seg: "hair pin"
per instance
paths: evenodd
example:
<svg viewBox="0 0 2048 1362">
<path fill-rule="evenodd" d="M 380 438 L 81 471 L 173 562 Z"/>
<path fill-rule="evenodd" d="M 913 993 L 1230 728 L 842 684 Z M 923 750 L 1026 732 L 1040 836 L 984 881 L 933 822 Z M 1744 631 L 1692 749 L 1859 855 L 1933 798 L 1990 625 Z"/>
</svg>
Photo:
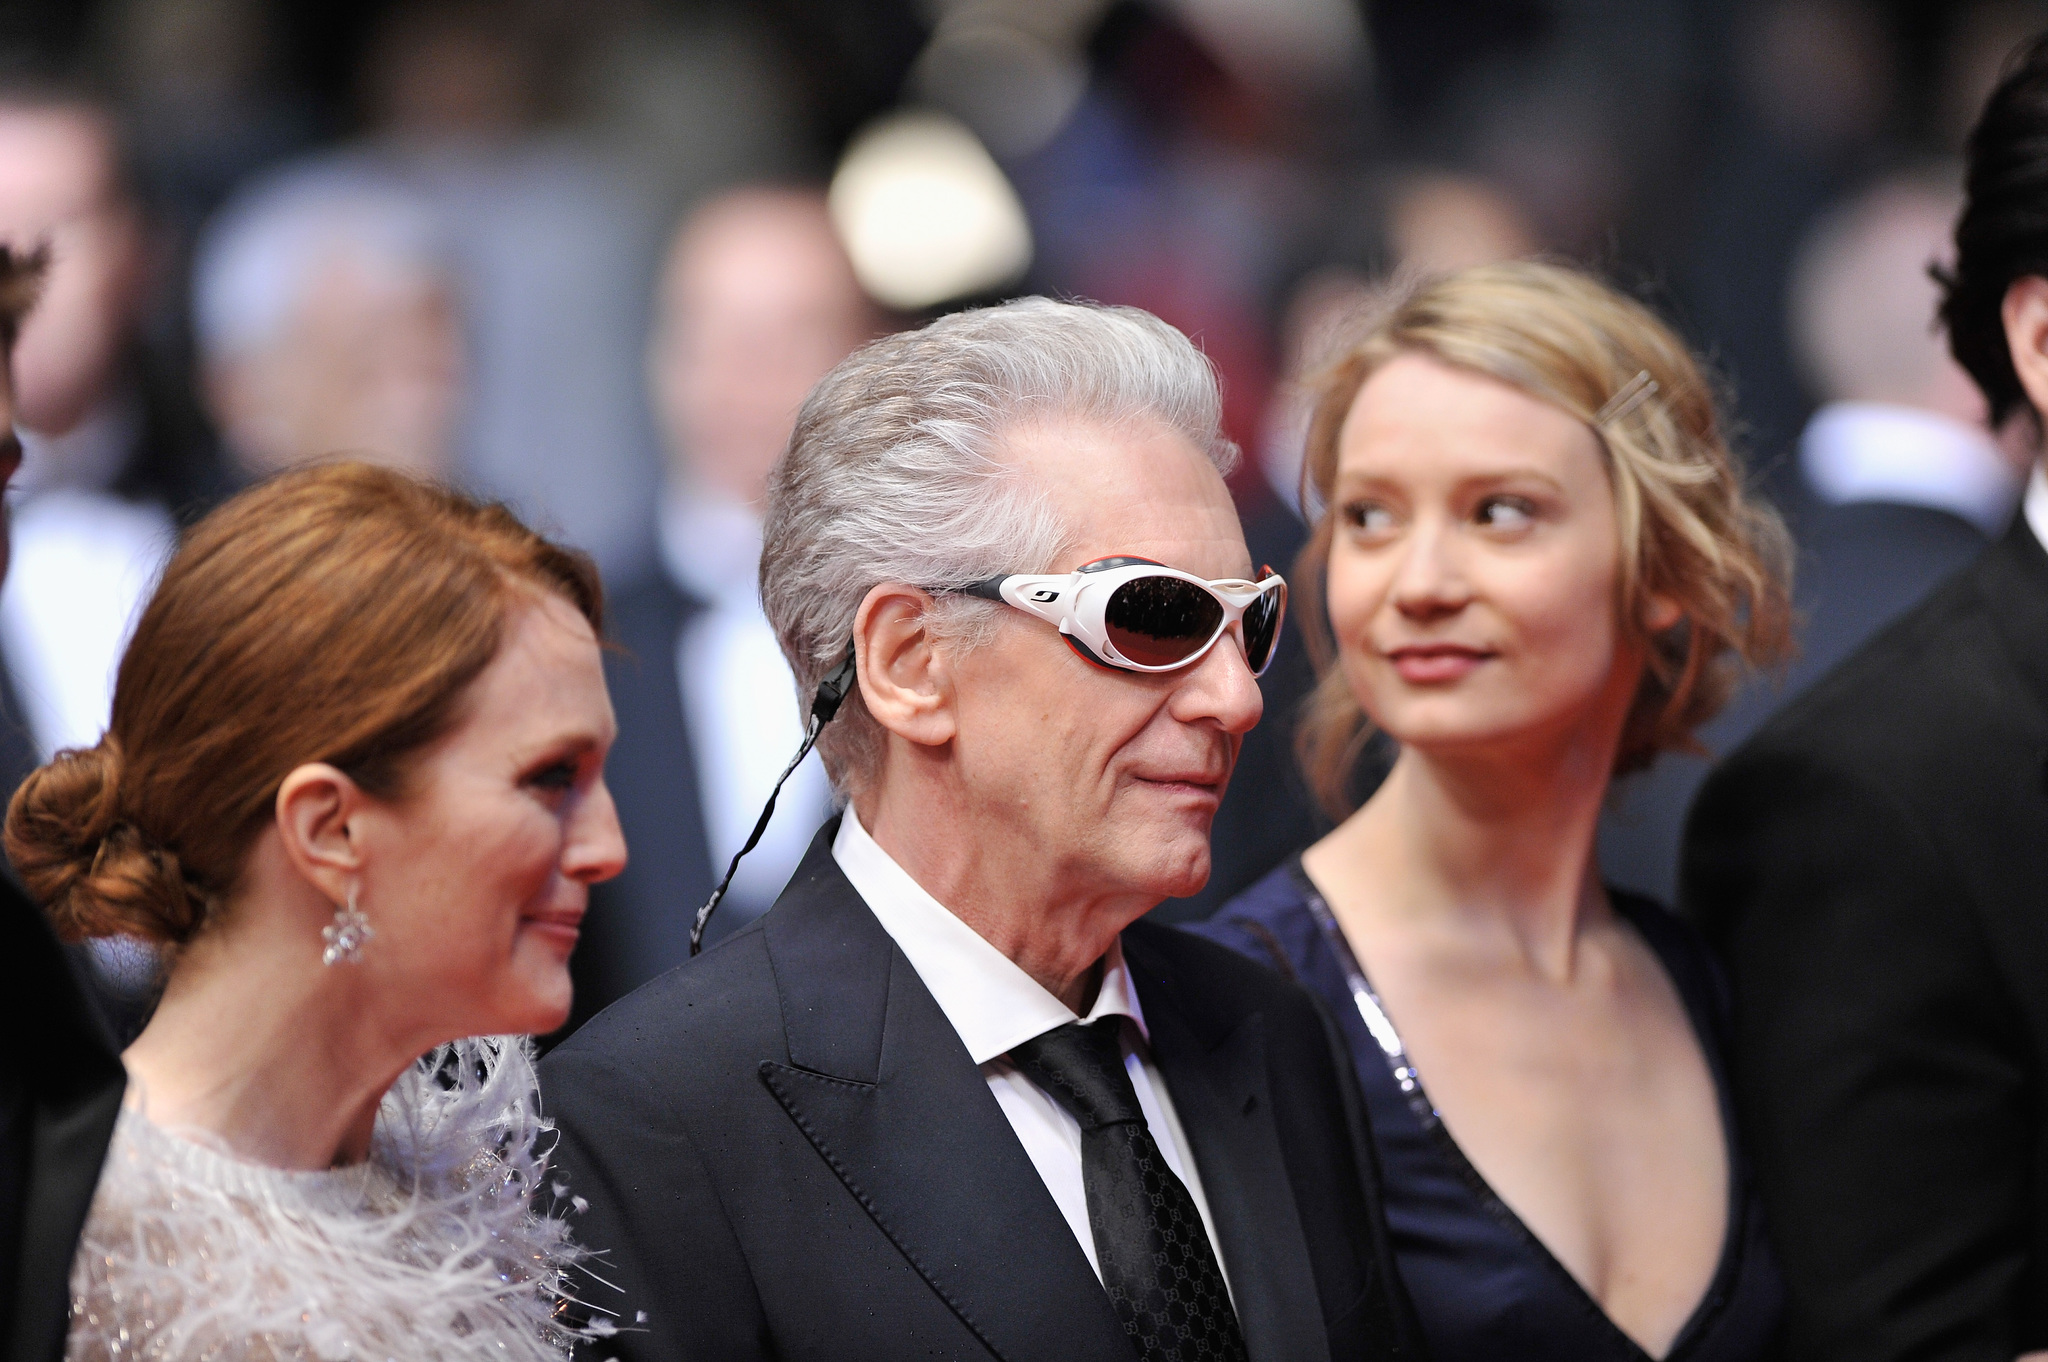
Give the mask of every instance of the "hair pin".
<svg viewBox="0 0 2048 1362">
<path fill-rule="evenodd" d="M 1604 425 L 1618 421 L 1635 410 L 1659 391 L 1659 386 L 1648 370 L 1641 370 L 1612 396 L 1594 415 L 1593 424 Z"/>
</svg>

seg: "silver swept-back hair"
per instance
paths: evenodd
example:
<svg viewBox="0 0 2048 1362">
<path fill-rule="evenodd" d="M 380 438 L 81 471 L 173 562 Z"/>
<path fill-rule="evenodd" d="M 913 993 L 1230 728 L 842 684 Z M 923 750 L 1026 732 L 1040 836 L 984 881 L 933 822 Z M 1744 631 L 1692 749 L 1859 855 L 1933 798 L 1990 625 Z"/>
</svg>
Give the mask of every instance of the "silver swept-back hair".
<svg viewBox="0 0 2048 1362">
<path fill-rule="evenodd" d="M 879 339 L 843 361 L 814 388 L 799 412 L 789 447 L 769 478 L 760 579 L 762 605 L 794 673 L 802 706 L 846 654 L 858 605 L 874 585 L 890 580 L 943 591 L 1003 573 L 1046 571 L 1066 546 L 1068 531 L 1027 471 L 998 457 L 1004 433 L 1042 420 L 1076 418 L 1109 425 L 1148 420 L 1182 435 L 1227 475 L 1239 453 L 1220 430 L 1221 400 L 1215 372 L 1206 357 L 1179 331 L 1143 310 L 1029 298 L 941 318 L 918 330 Z M 818 745 L 836 790 L 850 796 L 872 775 L 881 751 L 881 733 L 854 690 Z M 949 592 L 934 596 L 927 623 L 948 644 L 971 647 L 985 641 L 1002 606 Z"/>
</svg>

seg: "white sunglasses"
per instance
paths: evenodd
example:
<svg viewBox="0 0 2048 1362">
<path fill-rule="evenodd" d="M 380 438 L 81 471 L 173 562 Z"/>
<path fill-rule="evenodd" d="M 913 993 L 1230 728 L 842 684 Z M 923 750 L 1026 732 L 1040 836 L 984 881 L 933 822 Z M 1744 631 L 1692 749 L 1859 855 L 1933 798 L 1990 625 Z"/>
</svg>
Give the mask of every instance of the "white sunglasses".
<svg viewBox="0 0 2048 1362">
<path fill-rule="evenodd" d="M 1005 574 L 960 588 L 965 593 L 1007 604 L 1055 625 L 1076 653 L 1103 666 L 1144 673 L 1170 672 L 1196 664 L 1231 628 L 1239 631 L 1246 661 L 1254 675 L 1262 675 L 1273 659 L 1285 610 L 1287 587 L 1284 579 L 1267 567 L 1261 580 L 1231 579 L 1208 580 L 1142 558 L 1119 556 L 1095 560 L 1066 575 Z"/>
</svg>

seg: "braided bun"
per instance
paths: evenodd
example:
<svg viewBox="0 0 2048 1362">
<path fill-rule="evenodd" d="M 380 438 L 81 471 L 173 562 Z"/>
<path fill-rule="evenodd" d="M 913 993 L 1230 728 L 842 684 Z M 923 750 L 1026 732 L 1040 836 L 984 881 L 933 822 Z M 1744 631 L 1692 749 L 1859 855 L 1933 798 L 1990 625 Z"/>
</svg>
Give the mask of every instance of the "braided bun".
<svg viewBox="0 0 2048 1362">
<path fill-rule="evenodd" d="M 29 776 L 14 795 L 7 812 L 4 837 L 6 853 L 32 896 L 43 904 L 60 936 L 67 940 L 118 935 L 136 936 L 157 943 L 183 944 L 196 932 L 204 917 L 205 899 L 188 884 L 175 854 L 151 842 L 134 824 L 118 817 L 122 761 L 118 745 L 109 737 L 93 748 L 65 750 Z"/>
</svg>

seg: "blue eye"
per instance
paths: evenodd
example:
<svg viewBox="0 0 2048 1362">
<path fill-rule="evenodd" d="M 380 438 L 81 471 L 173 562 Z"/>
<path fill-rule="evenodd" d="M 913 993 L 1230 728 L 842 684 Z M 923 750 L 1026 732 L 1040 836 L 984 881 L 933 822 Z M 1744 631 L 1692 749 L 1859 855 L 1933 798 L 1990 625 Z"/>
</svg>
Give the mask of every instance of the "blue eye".
<svg viewBox="0 0 2048 1362">
<path fill-rule="evenodd" d="M 1477 509 L 1476 518 L 1480 524 L 1495 529 L 1515 531 L 1529 528 L 1536 520 L 1536 510 L 1532 503 L 1520 497 L 1499 496 L 1486 498 Z"/>
<path fill-rule="evenodd" d="M 1395 528 L 1395 519 L 1391 510 L 1380 504 L 1368 502 L 1356 502 L 1345 505 L 1343 512 L 1344 520 L 1355 530 L 1364 535 L 1375 536 L 1387 534 Z"/>
</svg>

